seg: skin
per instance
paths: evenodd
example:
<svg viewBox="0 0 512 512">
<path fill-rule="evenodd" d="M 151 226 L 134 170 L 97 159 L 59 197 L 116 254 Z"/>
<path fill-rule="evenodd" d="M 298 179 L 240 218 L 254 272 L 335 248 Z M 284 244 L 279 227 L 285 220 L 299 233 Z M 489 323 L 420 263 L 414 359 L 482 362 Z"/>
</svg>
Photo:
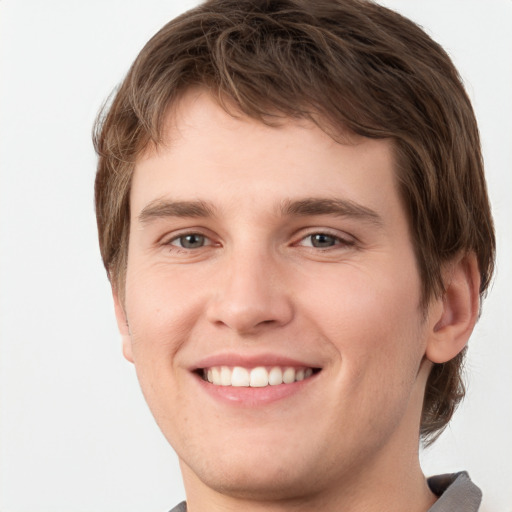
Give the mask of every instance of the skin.
<svg viewBox="0 0 512 512">
<path fill-rule="evenodd" d="M 148 150 L 136 163 L 131 193 L 131 223 L 124 305 L 114 296 L 125 357 L 134 363 L 143 392 L 158 425 L 179 456 L 190 512 L 225 510 L 426 511 L 434 501 L 418 463 L 418 434 L 424 388 L 432 363 L 450 359 L 464 347 L 475 321 L 478 307 L 478 274 L 473 257 L 460 258 L 447 267 L 447 292 L 444 299 L 433 300 L 426 314 L 420 307 L 420 280 L 404 210 L 397 191 L 391 142 L 350 136 L 340 145 L 309 121 L 285 119 L 278 128 L 244 117 L 227 115 L 205 91 L 190 91 L 168 115 L 165 145 Z M 244 357 L 289 357 L 322 370 L 294 394 L 268 403 L 249 401 L 233 404 L 205 392 L 205 384 L 193 371 L 205 357 L 230 357 L 234 354 Z M 285 205 L 310 198 L 334 200 L 350 206 L 345 215 L 313 209 L 310 213 L 292 211 Z M 209 214 L 177 214 L 175 202 L 207 202 Z M 195 244 L 184 248 L 187 233 Z M 318 234 L 325 247 L 317 247 Z"/>
</svg>

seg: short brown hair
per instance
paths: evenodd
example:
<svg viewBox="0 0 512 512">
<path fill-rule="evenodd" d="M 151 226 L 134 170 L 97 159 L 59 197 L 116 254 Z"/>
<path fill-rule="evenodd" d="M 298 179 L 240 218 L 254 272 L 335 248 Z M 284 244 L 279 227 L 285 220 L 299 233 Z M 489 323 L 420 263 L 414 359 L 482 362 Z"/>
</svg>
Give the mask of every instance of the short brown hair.
<svg viewBox="0 0 512 512">
<path fill-rule="evenodd" d="M 101 253 L 108 275 L 122 297 L 124 290 L 130 218 L 129 192 L 135 160 L 148 145 L 161 143 L 163 119 L 170 108 L 189 87 L 204 86 L 223 106 L 234 105 L 239 112 L 269 124 L 281 116 L 311 119 L 327 131 L 346 129 L 369 138 L 392 138 L 396 155 L 398 187 L 407 212 L 422 284 L 422 307 L 443 294 L 442 265 L 459 255 L 473 252 L 477 257 L 481 279 L 480 295 L 484 295 L 493 273 L 495 238 L 484 176 L 478 131 L 472 107 L 457 72 L 446 52 L 413 22 L 368 0 L 210 0 L 169 22 L 146 44 L 119 88 L 109 108 L 97 120 L 94 142 L 99 158 L 95 189 L 96 207 Z M 420 434 L 427 442 L 435 438 L 447 424 L 464 393 L 461 373 L 464 351 L 447 363 L 434 365 L 426 387 Z"/>
</svg>

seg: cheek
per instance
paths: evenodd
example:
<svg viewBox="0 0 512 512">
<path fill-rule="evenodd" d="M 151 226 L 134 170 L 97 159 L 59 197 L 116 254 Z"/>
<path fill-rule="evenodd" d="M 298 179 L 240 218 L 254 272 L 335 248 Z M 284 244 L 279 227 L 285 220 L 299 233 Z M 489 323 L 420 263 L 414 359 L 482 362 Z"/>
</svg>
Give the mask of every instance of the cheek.
<svg viewBox="0 0 512 512">
<path fill-rule="evenodd" d="M 368 375 L 402 380 L 411 378 L 411 368 L 415 371 L 425 349 L 422 328 L 422 316 L 419 307 L 420 297 L 419 279 L 416 272 L 381 272 L 377 278 L 364 272 L 352 269 L 344 275 L 324 282 L 329 283 L 343 283 L 315 289 L 302 309 L 311 311 L 309 318 L 315 323 L 339 354 L 344 370 L 340 375 L 350 372 L 354 382 L 365 379 Z M 406 374 L 400 372 L 401 367 Z M 410 285 L 417 282 L 417 286 Z"/>
<path fill-rule="evenodd" d="M 335 368 L 335 388 L 344 406 L 338 409 L 342 411 L 351 410 L 351 418 L 359 418 L 360 429 L 367 428 L 368 437 L 381 438 L 386 432 L 391 433 L 406 412 L 411 396 L 416 386 L 418 371 L 425 349 L 417 296 L 411 297 L 406 291 L 402 295 L 397 288 L 382 288 L 368 287 L 365 294 L 361 282 L 356 297 L 350 297 L 348 291 L 337 299 L 339 307 L 337 317 L 325 318 L 327 304 L 334 302 L 325 300 L 324 306 L 317 309 L 319 319 L 324 315 L 324 324 L 330 330 L 323 333 L 338 353 L 339 367 Z M 353 432 L 355 443 L 358 433 L 347 428 L 347 432 Z M 343 413 L 338 422 L 344 424 Z"/>
<path fill-rule="evenodd" d="M 193 283 L 183 283 L 171 276 L 165 275 L 161 272 L 139 271 L 128 272 L 126 283 L 126 309 L 129 325 L 135 362 L 142 362 L 146 365 L 151 359 L 157 367 L 162 365 L 164 361 L 172 361 L 172 356 L 178 351 L 182 341 L 188 337 L 200 312 L 202 299 L 199 293 L 191 293 L 189 287 L 193 290 Z"/>
<path fill-rule="evenodd" d="M 187 295 L 174 285 L 173 280 L 156 273 L 131 270 L 126 277 L 126 310 L 129 324 L 133 358 L 137 375 L 143 395 L 158 424 L 170 422 L 169 417 L 179 404 L 180 382 L 178 378 L 178 354 L 184 342 L 189 336 L 194 323 L 193 319 L 194 315 L 187 300 Z"/>
</svg>

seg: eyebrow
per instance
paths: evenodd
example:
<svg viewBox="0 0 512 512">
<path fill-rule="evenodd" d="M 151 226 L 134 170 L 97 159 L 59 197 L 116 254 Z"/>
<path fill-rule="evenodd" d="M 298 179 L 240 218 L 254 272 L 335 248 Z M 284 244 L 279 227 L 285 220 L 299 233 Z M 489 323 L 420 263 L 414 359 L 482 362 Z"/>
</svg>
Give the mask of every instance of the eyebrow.
<svg viewBox="0 0 512 512">
<path fill-rule="evenodd" d="M 278 211 L 281 216 L 303 216 L 326 215 L 356 218 L 379 226 L 383 224 L 382 219 L 378 213 L 367 207 L 348 199 L 332 198 L 317 198 L 312 197 L 298 200 L 284 200 L 278 207 Z M 176 201 L 164 199 L 156 199 L 144 207 L 138 217 L 139 222 L 144 224 L 157 219 L 169 217 L 188 218 L 206 218 L 215 216 L 215 208 L 213 204 L 204 200 L 184 201 Z"/>
<path fill-rule="evenodd" d="M 213 205 L 207 202 L 199 200 L 195 201 L 176 201 L 161 199 L 156 199 L 145 206 L 138 216 L 139 222 L 143 224 L 156 219 L 170 217 L 195 218 L 214 217 L 214 209 Z"/>
<path fill-rule="evenodd" d="M 378 226 L 382 226 L 383 222 L 381 216 L 375 211 L 367 207 L 353 201 L 347 199 L 333 198 L 306 198 L 304 199 L 295 201 L 287 200 L 282 203 L 280 208 L 281 212 L 284 216 L 303 216 L 326 215 L 345 217 L 350 217 L 369 222 Z"/>
</svg>

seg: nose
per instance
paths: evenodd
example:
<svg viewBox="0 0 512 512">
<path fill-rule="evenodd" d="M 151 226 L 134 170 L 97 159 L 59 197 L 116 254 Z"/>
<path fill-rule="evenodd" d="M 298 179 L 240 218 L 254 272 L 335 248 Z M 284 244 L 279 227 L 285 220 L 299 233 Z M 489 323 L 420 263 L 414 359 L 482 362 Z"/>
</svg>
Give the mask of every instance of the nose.
<svg viewBox="0 0 512 512">
<path fill-rule="evenodd" d="M 218 326 L 226 326 L 240 335 L 252 335 L 269 328 L 281 327 L 287 324 L 292 320 L 294 312 L 290 293 L 284 276 L 285 272 L 272 257 L 264 255 L 255 255 L 239 254 L 226 260 L 216 282 L 219 283 L 208 306 L 207 315 L 208 320 Z"/>
</svg>

